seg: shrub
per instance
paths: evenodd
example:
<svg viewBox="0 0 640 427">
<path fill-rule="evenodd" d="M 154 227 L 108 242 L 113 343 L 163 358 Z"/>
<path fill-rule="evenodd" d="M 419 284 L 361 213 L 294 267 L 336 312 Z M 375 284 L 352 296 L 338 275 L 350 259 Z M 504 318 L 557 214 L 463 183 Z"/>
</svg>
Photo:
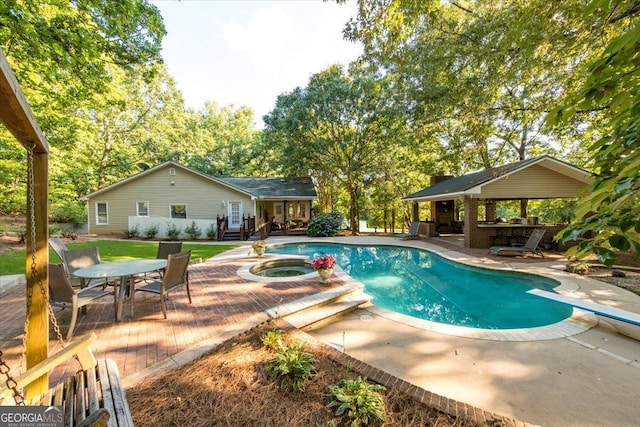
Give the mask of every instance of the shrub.
<svg viewBox="0 0 640 427">
<path fill-rule="evenodd" d="M 168 222 L 167 225 L 167 236 L 169 240 L 178 240 L 181 230 L 176 224 L 172 222 Z"/>
<path fill-rule="evenodd" d="M 335 236 L 339 231 L 343 218 L 341 214 L 337 213 L 330 213 L 328 214 L 324 214 L 318 215 L 311 219 L 307 228 L 307 235 L 311 237 L 328 237 Z"/>
<path fill-rule="evenodd" d="M 50 235 L 56 235 L 61 234 L 61 231 L 62 227 L 58 224 L 50 224 L 48 227 L 49 236 Z M 26 227 L 25 229 L 25 234 L 26 232 Z"/>
<path fill-rule="evenodd" d="M 146 238 L 151 239 L 156 237 L 159 231 L 159 226 L 156 224 L 151 224 L 144 232 Z"/>
<path fill-rule="evenodd" d="M 206 231 L 206 233 L 207 237 L 211 240 L 215 240 L 217 237 L 217 227 L 214 223 L 210 224 Z"/>
<path fill-rule="evenodd" d="M 195 221 L 192 221 L 191 225 L 185 228 L 184 232 L 188 235 L 191 240 L 195 240 L 200 236 L 201 232 L 201 230 L 197 225 Z"/>
<path fill-rule="evenodd" d="M 85 206 L 75 201 L 59 201 L 55 202 L 52 202 L 52 206 L 49 215 L 49 220 L 53 222 L 74 223 L 85 223 L 87 220 L 87 214 Z"/>
<path fill-rule="evenodd" d="M 384 390 L 385 387 L 367 382 L 366 378 L 358 377 L 354 379 L 344 379 L 337 385 L 329 386 L 330 395 L 333 400 L 329 403 L 328 407 L 338 407 L 335 413 L 338 416 L 345 416 L 351 421 L 350 425 L 355 427 L 386 420 L 386 410 L 383 398 L 379 391 Z"/>
<path fill-rule="evenodd" d="M 126 230 L 124 230 L 125 237 L 130 239 L 131 238 L 137 237 L 139 234 L 139 225 L 136 224 L 136 225 Z"/>
<path fill-rule="evenodd" d="M 275 378 L 280 380 L 280 388 L 284 390 L 291 388 L 294 391 L 305 391 L 305 381 L 315 377 L 317 373 L 315 366 L 316 359 L 310 353 L 303 351 L 304 344 L 299 344 L 293 343 L 288 346 L 284 347 L 276 354 L 274 359 L 267 364 L 267 371 Z"/>
</svg>

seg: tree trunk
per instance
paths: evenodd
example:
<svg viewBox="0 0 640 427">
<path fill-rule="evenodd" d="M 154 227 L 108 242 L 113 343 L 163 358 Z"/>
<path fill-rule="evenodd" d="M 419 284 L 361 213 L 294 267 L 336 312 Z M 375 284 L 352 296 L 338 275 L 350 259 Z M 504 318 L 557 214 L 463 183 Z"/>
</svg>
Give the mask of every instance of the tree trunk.
<svg viewBox="0 0 640 427">
<path fill-rule="evenodd" d="M 351 234 L 356 236 L 359 232 L 358 208 L 357 204 L 358 202 L 357 192 L 355 188 L 351 186 L 350 191 L 350 212 Z"/>
</svg>

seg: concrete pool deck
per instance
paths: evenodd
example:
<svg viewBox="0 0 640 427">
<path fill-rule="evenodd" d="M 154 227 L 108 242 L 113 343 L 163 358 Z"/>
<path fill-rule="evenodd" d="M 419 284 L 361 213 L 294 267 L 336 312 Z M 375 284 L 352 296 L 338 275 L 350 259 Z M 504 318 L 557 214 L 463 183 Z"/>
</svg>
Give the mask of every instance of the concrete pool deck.
<svg viewBox="0 0 640 427">
<path fill-rule="evenodd" d="M 601 326 L 594 327 L 568 337 L 535 341 L 491 341 L 453 336 L 426 330 L 382 316 L 374 310 L 367 309 L 355 312 L 330 325 L 309 333 L 325 343 L 345 346 L 347 354 L 429 391 L 512 418 L 546 426 L 629 426 L 638 424 L 640 409 L 636 399 L 640 394 L 640 343 Z M 317 279 L 284 283 L 247 281 L 238 276 L 238 269 L 248 262 L 258 261 L 245 246 L 192 267 L 191 273 L 193 304 L 187 304 L 185 295 L 178 293 L 170 301 L 169 320 L 163 320 L 156 297 L 136 294 L 136 313 L 133 319 L 127 316 L 119 323 L 113 322 L 113 304 L 107 300 L 90 307 L 88 314 L 80 319 L 76 337 L 93 331 L 99 336 L 95 350 L 98 357 L 110 357 L 117 361 L 125 384 L 133 386 L 142 378 L 185 363 L 230 337 L 268 319 L 266 312 L 285 303 L 298 301 L 318 292 Z M 329 239 L 309 239 L 298 237 L 268 238 L 269 244 L 308 240 L 401 245 L 430 249 L 462 262 L 508 269 L 519 269 L 563 276 L 564 292 L 640 313 L 640 297 L 602 282 L 563 273 L 564 259 L 561 254 L 549 254 L 548 259 L 486 256 L 485 250 L 464 250 L 455 240 L 437 239 L 402 241 L 390 238 L 364 236 Z M 0 340 L 11 367 L 19 360 L 24 309 L 24 285 L 14 282 L 0 287 Z M 64 327 L 68 326 L 68 312 L 58 315 Z M 72 372 L 77 366 L 67 366 L 56 376 Z"/>
<path fill-rule="evenodd" d="M 550 426 L 636 426 L 640 417 L 640 409 L 636 402 L 640 392 L 640 342 L 617 333 L 604 323 L 568 337 L 530 341 L 489 340 L 460 337 L 426 330 L 411 322 L 406 322 L 375 308 L 356 311 L 329 325 L 308 332 L 318 340 L 344 348 L 347 354 L 432 392 L 494 412 L 535 424 Z M 472 265 L 537 273 L 562 281 L 559 292 L 635 312 L 640 313 L 640 296 L 596 280 L 563 272 L 565 262 L 562 258 L 547 260 L 483 256 L 482 249 L 473 255 L 431 244 L 424 241 L 403 242 L 408 246 L 430 249 L 449 258 Z M 367 238 L 365 243 L 374 243 L 376 239 Z M 396 244 L 387 240 L 380 244 Z"/>
</svg>

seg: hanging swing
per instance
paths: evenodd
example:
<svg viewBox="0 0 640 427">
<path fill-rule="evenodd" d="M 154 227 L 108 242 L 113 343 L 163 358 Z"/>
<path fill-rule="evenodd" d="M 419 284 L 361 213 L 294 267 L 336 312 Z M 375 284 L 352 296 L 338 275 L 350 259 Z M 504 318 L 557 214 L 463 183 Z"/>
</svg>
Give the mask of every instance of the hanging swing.
<svg viewBox="0 0 640 427">
<path fill-rule="evenodd" d="M 10 373 L 10 369 L 4 360 L 2 351 L 0 348 L 0 372 L 5 378 L 4 385 L 0 385 L 0 406 L 14 405 L 63 406 L 65 426 L 133 426 L 130 413 L 116 363 L 110 359 L 97 360 L 89 347 L 97 338 L 93 333 L 82 338 L 69 345 L 65 344 L 51 305 L 47 299 L 47 309 L 61 349 L 14 378 Z M 77 373 L 52 387 L 46 392 L 26 402 L 22 391 L 24 387 L 51 371 L 59 365 L 67 361 L 74 356 L 82 367 Z M 37 283 L 44 300 L 47 294 L 42 278 L 38 273 L 36 265 L 34 200 L 33 145 L 28 150 L 28 183 L 30 208 L 31 248 L 31 276 Z M 27 334 L 33 295 L 33 286 L 28 286 L 27 294 L 25 326 L 23 338 L 23 359 L 25 359 Z"/>
</svg>

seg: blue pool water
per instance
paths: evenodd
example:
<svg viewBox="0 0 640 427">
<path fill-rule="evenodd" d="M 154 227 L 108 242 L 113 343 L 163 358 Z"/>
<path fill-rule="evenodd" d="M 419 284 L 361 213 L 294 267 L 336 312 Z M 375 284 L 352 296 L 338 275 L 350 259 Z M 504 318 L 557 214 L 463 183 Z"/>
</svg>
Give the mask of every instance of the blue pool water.
<svg viewBox="0 0 640 427">
<path fill-rule="evenodd" d="M 538 276 L 474 268 L 450 261 L 426 250 L 402 247 L 388 246 L 343 245 L 327 243 L 310 243 L 306 244 L 287 244 L 269 248 L 269 253 L 304 255 L 313 258 L 327 253 L 335 256 L 339 266 L 352 277 L 365 285 L 365 292 L 375 297 L 373 302 L 376 306 L 418 318 L 453 325 L 487 329 L 509 329 L 538 327 L 558 322 L 571 316 L 572 309 L 566 305 L 531 295 L 525 291 L 535 288 L 551 291 L 559 283 Z"/>
</svg>

